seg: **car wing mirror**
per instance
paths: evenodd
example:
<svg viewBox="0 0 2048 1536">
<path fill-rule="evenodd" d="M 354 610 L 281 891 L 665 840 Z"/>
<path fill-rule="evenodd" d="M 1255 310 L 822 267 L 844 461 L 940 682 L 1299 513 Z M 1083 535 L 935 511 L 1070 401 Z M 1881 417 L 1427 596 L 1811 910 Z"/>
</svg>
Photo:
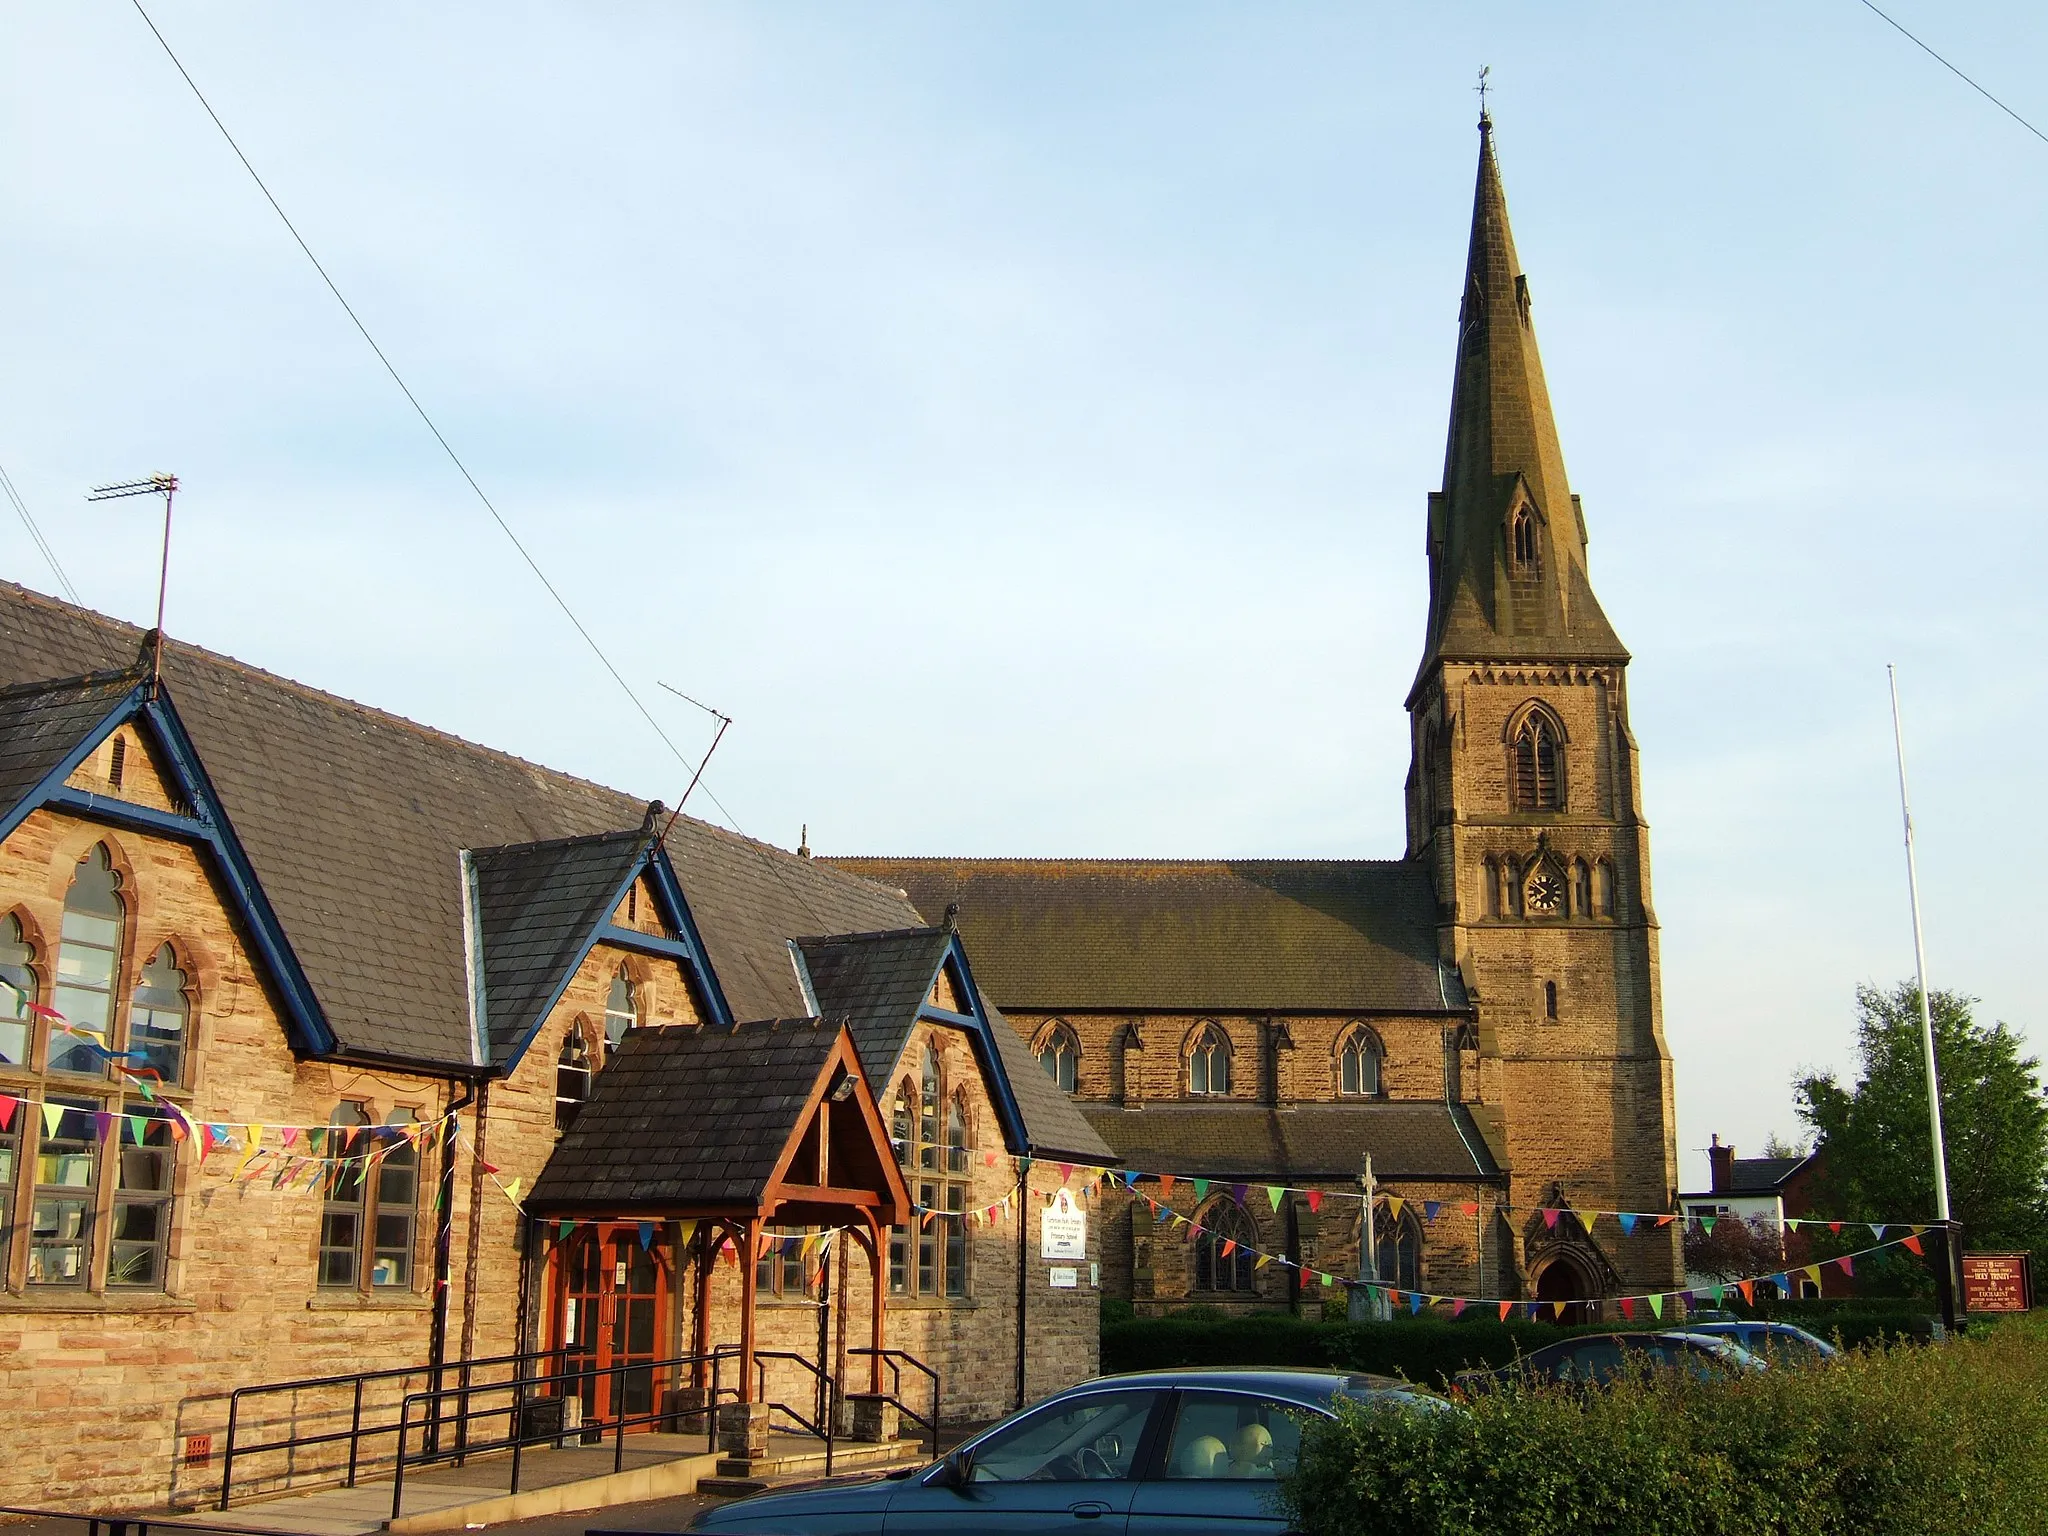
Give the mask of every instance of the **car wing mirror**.
<svg viewBox="0 0 2048 1536">
<path fill-rule="evenodd" d="M 927 1486 L 960 1490 L 968 1484 L 970 1472 L 969 1458 L 962 1453 L 955 1453 L 939 1462 L 927 1482 Z"/>
</svg>

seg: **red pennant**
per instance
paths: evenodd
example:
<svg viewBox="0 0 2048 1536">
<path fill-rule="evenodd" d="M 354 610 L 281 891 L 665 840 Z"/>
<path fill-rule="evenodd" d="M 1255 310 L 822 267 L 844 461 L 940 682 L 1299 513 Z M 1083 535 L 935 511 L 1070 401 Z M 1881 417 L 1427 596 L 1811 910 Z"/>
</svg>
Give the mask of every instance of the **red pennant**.
<svg viewBox="0 0 2048 1536">
<path fill-rule="evenodd" d="M 1222 1246 L 1219 1256 L 1226 1258 L 1230 1256 L 1237 1246 L 1235 1240 L 1226 1240 Z"/>
<path fill-rule="evenodd" d="M 1070 1181 L 1073 1170 L 1073 1165 L 1068 1163 L 1060 1163 L 1058 1166 L 1063 1184 Z"/>
<path fill-rule="evenodd" d="M 1557 1208 L 1543 1208 L 1542 1214 L 1546 1228 L 1555 1230 L 1562 1211 Z"/>
<path fill-rule="evenodd" d="M 1498 1304 L 1499 1317 L 1502 1322 L 1507 1321 L 1515 1304 L 1511 1301 L 1503 1301 Z"/>
<path fill-rule="evenodd" d="M 1319 1212 L 1323 1197 L 1323 1192 L 1318 1189 L 1312 1189 L 1307 1192 L 1306 1199 L 1312 1214 Z"/>
<path fill-rule="evenodd" d="M 1923 1255 L 1923 1249 L 1918 1236 L 1910 1235 L 1902 1240 L 1905 1247 L 1916 1255 Z"/>
<path fill-rule="evenodd" d="M 1664 1214 L 1657 1217 L 1656 1224 L 1660 1228 L 1668 1225 L 1675 1219 L 1673 1214 Z"/>
<path fill-rule="evenodd" d="M 1833 1221 L 1828 1224 L 1830 1232 L 1837 1235 L 1841 1232 L 1843 1223 L 1837 1221 Z"/>
<path fill-rule="evenodd" d="M 1633 1298 L 1623 1297 L 1619 1302 L 1622 1313 L 1625 1320 L 1633 1320 L 1634 1314 L 1634 1305 Z"/>
<path fill-rule="evenodd" d="M 1464 1298 L 1453 1298 L 1453 1320 L 1460 1318 L 1468 1303 Z"/>
<path fill-rule="evenodd" d="M 1460 1208 L 1463 1215 L 1470 1216 L 1478 1216 L 1480 1208 L 1477 1202 L 1463 1202 Z"/>
<path fill-rule="evenodd" d="M 1838 1258 L 1835 1262 L 1845 1275 L 1853 1275 L 1853 1264 L 1852 1257 L 1847 1254 Z"/>
<path fill-rule="evenodd" d="M 7 1131 L 11 1126 L 11 1122 L 20 1101 L 12 1096 L 0 1094 L 0 1131 Z"/>
<path fill-rule="evenodd" d="M 1738 1287 L 1742 1293 L 1746 1304 L 1754 1304 L 1754 1283 L 1750 1280 L 1742 1280 Z"/>
</svg>

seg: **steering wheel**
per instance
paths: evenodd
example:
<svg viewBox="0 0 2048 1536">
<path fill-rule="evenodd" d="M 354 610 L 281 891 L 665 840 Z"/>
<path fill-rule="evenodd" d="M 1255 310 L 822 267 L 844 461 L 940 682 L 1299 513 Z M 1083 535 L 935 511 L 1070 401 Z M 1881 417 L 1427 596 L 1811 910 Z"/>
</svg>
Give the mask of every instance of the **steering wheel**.
<svg viewBox="0 0 2048 1536">
<path fill-rule="evenodd" d="M 1083 1446 L 1075 1452 L 1074 1459 L 1083 1478 L 1091 1480 L 1107 1480 L 1116 1478 L 1116 1472 L 1104 1455 L 1092 1446 Z"/>
</svg>

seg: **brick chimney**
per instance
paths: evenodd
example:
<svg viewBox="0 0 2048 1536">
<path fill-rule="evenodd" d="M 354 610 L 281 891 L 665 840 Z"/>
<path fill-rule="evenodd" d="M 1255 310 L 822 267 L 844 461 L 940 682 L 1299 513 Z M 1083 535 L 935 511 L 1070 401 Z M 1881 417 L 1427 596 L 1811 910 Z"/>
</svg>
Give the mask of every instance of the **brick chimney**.
<svg viewBox="0 0 2048 1536">
<path fill-rule="evenodd" d="M 1735 1150 L 1732 1145 L 1723 1145 L 1715 1133 L 1708 1150 L 1711 1172 L 1711 1189 L 1715 1194 L 1729 1191 L 1733 1181 L 1733 1165 Z"/>
</svg>

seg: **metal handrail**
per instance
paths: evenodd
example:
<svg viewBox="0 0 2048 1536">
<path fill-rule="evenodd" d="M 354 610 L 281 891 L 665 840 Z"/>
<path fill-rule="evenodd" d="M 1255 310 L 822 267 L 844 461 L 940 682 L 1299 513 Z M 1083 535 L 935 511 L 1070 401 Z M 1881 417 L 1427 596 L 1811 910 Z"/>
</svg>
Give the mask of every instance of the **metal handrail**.
<svg viewBox="0 0 2048 1536">
<path fill-rule="evenodd" d="M 778 1409 L 810 1435 L 823 1441 L 825 1448 L 825 1475 L 830 1478 L 834 1469 L 836 1428 L 835 1396 L 838 1384 L 823 1366 L 791 1351 L 757 1349 L 754 1354 L 758 1383 L 757 1398 L 772 1409 Z M 822 1420 L 822 1427 L 787 1404 L 767 1399 L 767 1363 L 773 1359 L 792 1362 L 811 1374 L 818 1386 L 814 1411 Z"/>
<path fill-rule="evenodd" d="M 897 1407 L 899 1413 L 924 1429 L 930 1437 L 930 1452 L 935 1459 L 938 1454 L 940 1403 L 940 1375 L 938 1371 L 907 1351 L 891 1348 L 855 1348 L 848 1351 L 849 1355 L 873 1357 L 890 1368 L 892 1391 L 881 1395 Z M 930 1414 L 928 1418 L 910 1407 L 902 1398 L 901 1366 L 906 1364 L 928 1378 L 931 1386 Z"/>
<path fill-rule="evenodd" d="M 737 1397 L 737 1389 L 721 1387 L 717 1378 L 723 1349 L 651 1360 L 615 1362 L 605 1366 L 585 1366 L 458 1389 L 458 1445 L 451 1449 L 433 1447 L 409 1454 L 406 1447 L 413 1404 L 435 1402 L 452 1394 L 445 1389 L 410 1393 L 402 1400 L 399 1422 L 391 1428 L 398 1434 L 391 1519 L 400 1518 L 406 1466 L 419 1466 L 507 1449 L 512 1452 L 510 1493 L 518 1493 L 523 1448 L 529 1444 L 562 1439 L 567 1429 L 531 1432 L 520 1421 L 521 1410 L 529 1403 L 528 1389 L 582 1383 L 603 1376 L 612 1377 L 614 1402 L 622 1401 L 623 1382 L 627 1372 L 655 1372 L 709 1363 L 711 1382 L 701 1411 L 707 1415 L 707 1449 L 716 1448 L 716 1402 L 727 1391 Z M 622 1470 L 625 1429 L 650 1424 L 674 1417 L 675 1412 L 655 1406 L 645 1413 L 617 1415 L 581 1426 L 582 1433 L 611 1431 L 614 1439 L 614 1473 Z M 473 1441 L 467 1438 L 469 1422 L 501 1416 L 508 1417 L 508 1433 L 498 1440 Z M 514 1395 L 504 1406 L 473 1409 L 468 1401 L 472 1395 L 506 1391 Z M 568 1400 L 572 1392 L 539 1393 L 540 1400 Z"/>
<path fill-rule="evenodd" d="M 428 1364 L 237 1387 L 230 1392 L 218 1509 L 229 1509 L 235 1458 L 279 1450 L 292 1450 L 347 1440 L 350 1446 L 345 1486 L 355 1487 L 360 1439 L 366 1436 L 393 1432 L 393 1425 L 362 1427 L 363 1389 L 366 1383 L 429 1375 L 436 1369 Z M 243 1399 L 342 1386 L 353 1387 L 350 1429 L 293 1436 L 238 1448 L 236 1440 Z M 558 1350 L 531 1350 L 461 1362 L 467 1368 L 516 1367 L 560 1354 Z M 442 1398 L 451 1395 L 446 1387 L 438 1389 Z"/>
</svg>

